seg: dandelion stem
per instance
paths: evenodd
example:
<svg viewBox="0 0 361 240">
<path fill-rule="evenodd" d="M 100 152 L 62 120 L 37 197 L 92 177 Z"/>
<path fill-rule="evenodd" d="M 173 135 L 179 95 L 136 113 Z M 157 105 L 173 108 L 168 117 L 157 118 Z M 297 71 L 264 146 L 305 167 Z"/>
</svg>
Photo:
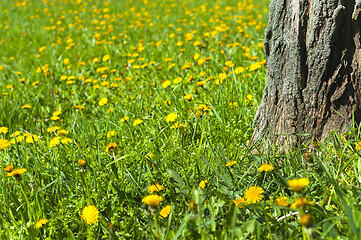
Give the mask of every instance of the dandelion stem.
<svg viewBox="0 0 361 240">
<path fill-rule="evenodd" d="M 160 239 L 159 228 L 158 229 L 157 219 L 158 215 L 157 214 L 153 214 L 154 218 L 154 221 L 157 235 L 157 239 Z"/>
<path fill-rule="evenodd" d="M 88 204 L 94 204 L 90 196 L 91 196 L 90 193 L 90 192 L 86 176 L 86 172 L 81 172 L 81 177 L 82 181 L 85 186 L 87 194 L 88 202 Z"/>
<path fill-rule="evenodd" d="M 113 152 L 113 156 L 115 167 L 117 164 L 115 156 L 115 152 L 113 150 L 112 154 Z"/>
<path fill-rule="evenodd" d="M 306 230 L 307 228 L 306 227 L 302 227 L 302 230 L 303 240 L 310 240 L 310 236 L 311 235 L 307 234 Z"/>
</svg>

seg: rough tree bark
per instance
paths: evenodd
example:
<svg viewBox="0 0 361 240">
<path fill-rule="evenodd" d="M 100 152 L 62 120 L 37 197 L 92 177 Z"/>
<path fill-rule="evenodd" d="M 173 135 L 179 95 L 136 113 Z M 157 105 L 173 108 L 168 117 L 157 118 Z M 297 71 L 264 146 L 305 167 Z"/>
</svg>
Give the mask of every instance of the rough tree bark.
<svg viewBox="0 0 361 240">
<path fill-rule="evenodd" d="M 332 129 L 346 131 L 348 125 L 352 125 L 352 117 L 356 122 L 361 123 L 361 9 L 361 0 L 271 0 L 269 12 L 270 17 L 264 43 L 267 61 L 267 82 L 262 100 L 254 120 L 256 127 L 253 135 L 254 139 L 267 138 L 272 143 L 278 143 L 282 145 L 303 141 L 304 137 L 298 136 L 294 133 L 309 133 L 312 138 L 324 139 Z"/>
</svg>

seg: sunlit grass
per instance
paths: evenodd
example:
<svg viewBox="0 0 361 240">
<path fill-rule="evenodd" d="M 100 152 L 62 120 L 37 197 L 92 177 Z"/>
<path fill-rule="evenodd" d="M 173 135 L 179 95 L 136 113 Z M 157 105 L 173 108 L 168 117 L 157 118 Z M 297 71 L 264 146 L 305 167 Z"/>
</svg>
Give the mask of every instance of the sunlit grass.
<svg viewBox="0 0 361 240">
<path fill-rule="evenodd" d="M 254 238 L 297 239 L 313 236 L 321 238 L 341 236 L 355 239 L 359 233 L 360 213 L 358 189 L 360 178 L 360 137 L 358 129 L 352 129 L 345 136 L 332 135 L 325 143 L 293 150 L 287 153 L 278 152 L 277 146 L 265 146 L 264 154 L 256 154 L 250 141 L 253 130 L 253 119 L 261 99 L 266 78 L 265 59 L 262 42 L 268 16 L 268 1 L 135 1 L 72 0 L 12 1 L 0 2 L 0 99 L 2 108 L 0 112 L 0 150 L 2 174 L 0 189 L 1 231 L 0 239 L 151 239 L 231 239 Z"/>
</svg>

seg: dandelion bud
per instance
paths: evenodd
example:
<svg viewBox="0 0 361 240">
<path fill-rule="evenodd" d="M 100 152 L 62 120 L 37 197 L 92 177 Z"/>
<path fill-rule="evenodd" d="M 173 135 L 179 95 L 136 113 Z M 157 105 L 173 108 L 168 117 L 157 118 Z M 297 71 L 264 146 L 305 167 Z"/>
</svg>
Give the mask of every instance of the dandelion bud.
<svg viewBox="0 0 361 240">
<path fill-rule="evenodd" d="M 78 161 L 80 166 L 83 167 L 87 166 L 86 165 L 86 161 L 83 159 L 79 159 L 79 161 Z"/>
<path fill-rule="evenodd" d="M 196 212 L 197 210 L 197 205 L 195 201 L 193 200 L 191 201 L 189 206 L 191 211 Z"/>
<path fill-rule="evenodd" d="M 306 214 L 301 216 L 299 221 L 301 225 L 306 227 L 310 226 L 310 225 L 312 221 L 311 216 L 310 214 Z"/>
</svg>

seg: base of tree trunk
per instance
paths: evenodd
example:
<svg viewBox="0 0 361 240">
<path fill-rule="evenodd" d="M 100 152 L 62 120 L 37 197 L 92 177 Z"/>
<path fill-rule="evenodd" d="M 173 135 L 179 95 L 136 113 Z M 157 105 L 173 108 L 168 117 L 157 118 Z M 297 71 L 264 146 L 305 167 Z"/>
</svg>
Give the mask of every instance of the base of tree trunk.
<svg viewBox="0 0 361 240">
<path fill-rule="evenodd" d="M 285 146 L 295 143 L 299 143 L 310 138 L 324 139 L 331 130 L 347 131 L 349 126 L 361 122 L 361 0 L 272 0 L 270 6 L 270 17 L 264 43 L 267 61 L 267 82 L 262 100 L 254 120 L 256 126 L 253 137 L 254 140 L 266 138 L 272 144 L 276 143 Z"/>
</svg>

